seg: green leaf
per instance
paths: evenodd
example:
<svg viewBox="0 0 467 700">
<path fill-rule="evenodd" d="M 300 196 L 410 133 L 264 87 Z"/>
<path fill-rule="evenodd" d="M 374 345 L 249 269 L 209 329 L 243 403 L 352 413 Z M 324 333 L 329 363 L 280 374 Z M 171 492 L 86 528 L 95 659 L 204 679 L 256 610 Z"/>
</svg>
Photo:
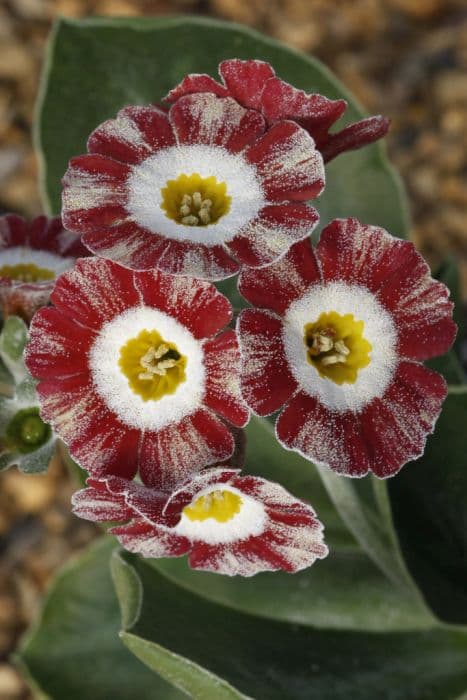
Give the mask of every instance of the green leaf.
<svg viewBox="0 0 467 700">
<path fill-rule="evenodd" d="M 124 105 L 156 103 L 189 72 L 207 72 L 216 78 L 218 62 L 226 58 L 258 58 L 271 62 L 280 77 L 309 92 L 320 92 L 332 98 L 344 97 L 350 102 L 342 125 L 365 116 L 356 101 L 328 70 L 317 61 L 244 27 L 203 18 L 172 18 L 59 20 L 51 39 L 37 112 L 36 141 L 42 164 L 44 203 L 52 213 L 60 210 L 60 181 L 71 157 L 86 152 L 86 138 L 98 124 L 111 117 Z M 327 188 L 317 205 L 324 223 L 337 216 L 358 216 L 363 222 L 382 225 L 396 235 L 406 236 L 408 227 L 405 199 L 397 176 L 388 163 L 382 147 L 378 145 L 340 156 L 327 170 Z"/>
<path fill-rule="evenodd" d="M 29 375 L 24 364 L 23 357 L 23 352 L 27 341 L 28 335 L 27 327 L 23 320 L 16 316 L 10 316 L 5 320 L 2 331 L 0 335 L 0 358 L 5 366 L 16 382 L 20 382 Z"/>
<path fill-rule="evenodd" d="M 18 662 L 35 687 L 52 700 L 132 700 L 136 698 L 151 700 L 181 700 L 186 697 L 150 672 L 127 651 L 118 637 L 120 625 L 120 613 L 109 570 L 109 557 L 116 544 L 112 538 L 106 537 L 99 540 L 84 554 L 66 566 L 56 578 L 46 600 L 41 616 L 37 624 L 20 646 Z"/>
<path fill-rule="evenodd" d="M 384 700 L 454 700 L 467 688 L 467 632 L 442 629 L 385 633 L 323 630 L 254 617 L 216 604 L 179 587 L 137 557 L 125 553 L 115 555 L 112 563 L 114 572 L 124 568 L 116 577 L 118 597 L 123 601 L 132 589 L 131 624 L 122 635 L 123 641 L 140 660 L 198 700 L 230 700 L 247 697 L 272 700 L 349 700 L 373 700 L 378 697 Z M 122 576 L 127 578 L 124 586 L 120 584 Z M 128 566 L 134 570 L 128 578 Z M 139 605 L 134 602 L 140 596 Z"/>
<path fill-rule="evenodd" d="M 431 607 L 440 618 L 449 622 L 467 623 L 467 516 L 466 505 L 467 483 L 467 463 L 465 443 L 465 431 L 467 423 L 467 387 L 452 387 L 437 425 L 436 434 L 428 439 L 424 455 L 416 461 L 406 466 L 388 485 L 395 526 L 400 540 L 402 551 L 410 571 Z"/>
</svg>

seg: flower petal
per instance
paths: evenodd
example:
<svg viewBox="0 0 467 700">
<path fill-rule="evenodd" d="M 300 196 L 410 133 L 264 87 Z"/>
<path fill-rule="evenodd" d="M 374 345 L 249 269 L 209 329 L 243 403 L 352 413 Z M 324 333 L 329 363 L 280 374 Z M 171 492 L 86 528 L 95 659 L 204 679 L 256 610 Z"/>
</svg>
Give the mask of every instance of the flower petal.
<svg viewBox="0 0 467 700">
<path fill-rule="evenodd" d="M 137 164 L 157 150 L 175 144 L 175 139 L 166 113 L 154 106 L 130 106 L 120 111 L 115 119 L 108 120 L 95 129 L 89 138 L 87 146 L 89 153 L 100 154 L 125 163 Z"/>
<path fill-rule="evenodd" d="M 445 381 L 440 375 L 418 363 L 402 362 L 399 366 L 393 382 L 381 399 L 376 399 L 363 410 L 361 419 L 364 438 L 372 457 L 372 469 L 378 477 L 385 478 L 395 475 L 405 463 L 417 458 L 423 454 L 427 435 L 434 431 L 434 425 L 439 415 L 447 390 Z"/>
<path fill-rule="evenodd" d="M 239 264 L 232 258 L 224 247 L 220 245 L 208 246 L 196 243 L 173 240 L 168 240 L 167 245 L 158 262 L 158 268 L 170 274 L 191 276 L 212 281 L 225 279 L 239 273 Z"/>
<path fill-rule="evenodd" d="M 328 162 L 341 153 L 357 149 L 372 143 L 386 135 L 389 129 L 390 124 L 390 120 L 380 115 L 376 115 L 359 121 L 348 126 L 342 130 L 334 134 L 329 135 L 319 146 L 323 156 L 324 162 Z"/>
<path fill-rule="evenodd" d="M 73 513 L 81 518 L 95 522 L 127 521 L 133 517 L 133 510 L 126 505 L 124 497 L 120 495 L 115 495 L 108 492 L 106 480 L 92 479 L 88 481 L 88 487 L 73 494 L 72 499 Z"/>
<path fill-rule="evenodd" d="M 149 306 L 157 308 L 173 317 L 185 326 L 197 338 L 205 338 L 215 334 L 231 321 L 232 313 L 232 308 L 228 299 L 217 290 L 214 285 L 204 281 L 182 276 L 172 276 L 155 270 L 150 272 L 135 273 L 134 279 L 136 288 L 141 296 L 141 302 Z"/>
<path fill-rule="evenodd" d="M 330 467 L 334 471 L 350 476 L 364 476 L 370 468 L 370 463 L 360 426 L 359 416 L 351 411 L 341 412 L 334 412 L 322 405 L 316 398 L 299 391 L 289 402 L 279 417 L 276 426 L 276 434 L 282 445 L 288 449 L 296 451 L 317 465 Z"/>
<path fill-rule="evenodd" d="M 173 102 L 186 95 L 196 93 L 212 93 L 220 97 L 225 97 L 229 95 L 229 90 L 223 85 L 216 81 L 210 76 L 206 74 L 189 74 L 174 88 L 170 91 L 164 99 L 164 101 Z"/>
<path fill-rule="evenodd" d="M 72 231 L 84 232 L 97 227 L 109 225 L 127 219 L 127 213 L 125 206 L 128 194 L 126 181 L 130 173 L 130 166 L 111 159 L 105 156 L 89 154 L 76 157 L 71 160 L 67 171 L 63 179 L 63 190 L 62 197 L 63 207 L 62 214 L 64 226 Z"/>
<path fill-rule="evenodd" d="M 318 146 L 320 140 L 334 123 L 345 111 L 347 104 L 345 100 L 331 100 L 319 94 L 307 94 L 303 91 L 296 88 L 281 79 L 275 77 L 268 80 L 262 93 L 261 102 L 263 113 L 269 123 L 289 119 L 295 121 L 311 134 Z"/>
<path fill-rule="evenodd" d="M 136 553 L 148 558 L 173 557 L 182 555 L 189 551 L 190 545 L 189 541 L 185 538 L 178 535 L 174 532 L 162 526 L 152 524 L 142 519 L 138 519 L 126 525 L 110 528 L 109 533 L 115 535 L 122 546 L 130 552 Z"/>
<path fill-rule="evenodd" d="M 242 427 L 248 422 L 249 412 L 243 400 L 240 390 L 240 353 L 236 333 L 232 330 L 228 330 L 214 338 L 207 341 L 203 344 L 204 356 L 204 361 L 206 369 L 206 393 L 204 401 L 207 406 L 235 426 Z"/>
<path fill-rule="evenodd" d="M 229 430 L 209 410 L 201 409 L 176 424 L 172 424 L 155 433 L 147 431 L 144 435 L 142 444 L 140 474 L 143 484 L 166 491 L 182 483 L 191 475 L 206 466 L 226 459 L 232 455 L 234 450 L 234 440 Z"/>
<path fill-rule="evenodd" d="M 282 315 L 292 302 L 304 294 L 308 287 L 320 280 L 320 272 L 309 240 L 307 239 L 292 246 L 286 255 L 274 263 L 266 267 L 258 269 L 243 269 L 239 279 L 239 292 L 254 306 L 268 308 Z"/>
<path fill-rule="evenodd" d="M 38 385 L 42 418 L 49 423 L 68 446 L 73 457 L 81 466 L 96 476 L 111 474 L 132 479 L 138 468 L 140 431 L 129 428 L 119 421 L 103 402 L 95 391 L 89 376 L 83 375 L 76 375 L 68 378 L 45 380 Z"/>
<path fill-rule="evenodd" d="M 169 117 L 179 144 L 201 144 L 222 146 L 232 153 L 236 153 L 242 150 L 262 134 L 265 129 L 264 119 L 259 112 L 252 110 L 247 110 L 230 97 L 221 98 L 209 93 L 188 95 L 177 100 L 170 110 Z"/>
<path fill-rule="evenodd" d="M 152 269 L 157 266 L 159 261 L 169 244 L 169 239 L 149 231 L 132 222 L 126 222 L 109 227 L 99 227 L 94 230 L 87 231 L 83 236 L 83 242 L 94 254 L 111 259 L 120 264 L 135 270 L 141 270 Z"/>
<path fill-rule="evenodd" d="M 364 285 L 374 292 L 393 317 L 398 331 L 398 350 L 401 355 L 411 359 L 422 360 L 442 354 L 448 350 L 455 338 L 456 326 L 451 317 L 453 305 L 449 300 L 449 292 L 445 285 L 432 279 L 429 267 L 411 243 L 394 238 L 381 228 L 363 225 L 356 218 L 332 221 L 323 231 L 316 251 L 325 280 L 343 280 Z"/>
<path fill-rule="evenodd" d="M 245 152 L 247 160 L 256 166 L 263 179 L 263 187 L 268 198 L 277 201 L 288 199 L 301 201 L 314 198 L 318 196 L 324 188 L 325 178 L 324 167 L 321 155 L 316 149 L 313 140 L 304 129 L 289 120 L 274 125 Z"/>
<path fill-rule="evenodd" d="M 243 264 L 253 267 L 269 265 L 286 252 L 292 244 L 308 236 L 315 227 L 319 220 L 319 216 L 316 210 L 302 203 L 286 203 L 282 204 L 267 206 L 260 211 L 258 217 L 254 220 L 241 232 L 227 246 Z"/>
<path fill-rule="evenodd" d="M 249 108 L 260 110 L 262 103 L 261 99 L 262 91 L 267 80 L 275 75 L 274 71 L 271 65 L 263 61 L 255 60 L 228 59 L 220 63 L 219 68 L 219 72 L 225 83 L 231 96 L 235 98 L 239 103 Z"/>
<path fill-rule="evenodd" d="M 37 312 L 32 321 L 29 334 L 29 340 L 25 353 L 25 359 L 28 369 L 35 378 L 65 377 L 87 372 L 87 355 L 96 335 L 90 330 L 76 324 L 58 310 L 53 308 L 44 308 Z"/>
<path fill-rule="evenodd" d="M 238 322 L 238 328 L 241 346 L 242 362 L 242 393 L 247 403 L 256 414 L 263 416 L 268 415 L 279 409 L 290 397 L 297 388 L 297 384 L 290 371 L 285 357 L 282 338 L 282 321 L 269 313 L 253 309 L 248 309 L 241 312 Z"/>
<path fill-rule="evenodd" d="M 97 258 L 79 259 L 72 269 L 64 273 L 58 278 L 51 298 L 55 306 L 78 323 L 89 328 L 99 331 L 104 324 L 125 311 L 128 307 L 140 305 L 140 297 L 134 285 L 132 271 L 110 261 Z"/>
</svg>

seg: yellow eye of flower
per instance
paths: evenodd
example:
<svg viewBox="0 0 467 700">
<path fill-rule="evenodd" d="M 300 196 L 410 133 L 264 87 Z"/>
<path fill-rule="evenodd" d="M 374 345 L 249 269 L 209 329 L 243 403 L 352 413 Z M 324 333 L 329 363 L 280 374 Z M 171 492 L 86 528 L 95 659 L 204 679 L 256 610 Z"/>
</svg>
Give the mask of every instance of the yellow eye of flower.
<svg viewBox="0 0 467 700">
<path fill-rule="evenodd" d="M 353 383 L 357 380 L 358 371 L 370 363 L 370 353 L 373 346 L 363 337 L 364 327 L 363 321 L 356 320 L 352 314 L 341 315 L 334 311 L 322 313 L 316 322 L 306 324 L 304 328 L 304 342 L 307 349 L 307 359 L 318 371 L 321 376 L 331 380 L 337 384 Z"/>
<path fill-rule="evenodd" d="M 188 226 L 206 226 L 216 222 L 230 210 L 231 198 L 227 194 L 227 187 L 225 182 L 218 182 L 214 176 L 204 178 L 195 173 L 190 175 L 182 174 L 175 180 L 168 180 L 165 187 L 161 190 L 162 198 L 161 206 L 168 218 Z"/>
<path fill-rule="evenodd" d="M 187 361 L 186 357 L 180 354 L 175 344 L 165 341 L 156 330 L 149 331 L 144 329 L 136 337 L 129 340 L 120 350 L 119 366 L 127 378 L 129 385 L 134 392 L 142 397 L 144 401 L 157 400 L 166 395 L 175 393 L 179 385 L 186 379 L 185 372 Z"/>
<path fill-rule="evenodd" d="M 0 268 L 0 277 L 5 277 L 22 282 L 37 282 L 55 279 L 55 271 L 45 268 L 41 268 L 32 263 L 23 264 L 21 263 L 16 265 L 5 265 Z"/>
<path fill-rule="evenodd" d="M 203 521 L 209 518 L 213 518 L 219 522 L 226 522 L 232 519 L 240 510 L 243 501 L 239 495 L 228 490 L 216 490 L 198 498 L 191 504 L 183 509 L 183 514 L 193 521 Z"/>
</svg>

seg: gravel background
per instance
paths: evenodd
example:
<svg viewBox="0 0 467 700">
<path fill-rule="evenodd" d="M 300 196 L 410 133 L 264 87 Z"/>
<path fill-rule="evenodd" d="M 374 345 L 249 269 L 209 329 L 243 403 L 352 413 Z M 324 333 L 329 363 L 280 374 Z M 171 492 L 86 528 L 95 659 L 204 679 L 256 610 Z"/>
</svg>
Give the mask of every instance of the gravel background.
<svg viewBox="0 0 467 700">
<path fill-rule="evenodd" d="M 465 0 L 13 0 L 0 0 L 0 211 L 14 211 L 30 216 L 41 212 L 36 182 L 37 166 L 31 144 L 32 113 L 46 37 L 55 16 L 174 14 L 179 13 L 201 14 L 245 23 L 319 58 L 338 75 L 370 113 L 382 113 L 391 118 L 392 128 L 387 140 L 390 158 L 401 172 L 409 192 L 413 216 L 413 241 L 435 268 L 449 253 L 456 255 L 461 269 L 463 296 L 467 302 L 467 11 Z M 69 499 L 74 487 L 58 457 L 47 476 L 25 477 L 13 469 L 0 476 L 0 700 L 29 700 L 32 696 L 7 660 L 23 630 L 34 618 L 51 574 L 68 556 L 94 538 L 97 528 L 70 515 Z"/>
</svg>

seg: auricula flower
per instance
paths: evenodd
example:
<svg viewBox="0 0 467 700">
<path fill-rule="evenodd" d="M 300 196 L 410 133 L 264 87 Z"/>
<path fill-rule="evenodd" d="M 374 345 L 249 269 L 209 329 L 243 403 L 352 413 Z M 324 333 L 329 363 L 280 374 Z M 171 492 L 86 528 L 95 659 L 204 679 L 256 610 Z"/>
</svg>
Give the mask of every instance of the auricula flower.
<svg viewBox="0 0 467 700">
<path fill-rule="evenodd" d="M 0 305 L 4 316 L 18 315 L 28 322 L 36 310 L 47 304 L 57 276 L 62 272 L 73 265 L 76 259 L 90 254 L 82 244 L 79 236 L 64 229 L 59 217 L 51 218 L 40 216 L 29 222 L 13 213 L 0 217 Z"/>
<path fill-rule="evenodd" d="M 114 119 L 101 124 L 91 135 L 88 142 L 88 154 L 73 158 L 63 181 L 63 219 L 68 228 L 81 234 L 85 244 L 94 254 L 113 260 L 133 269 L 145 270 L 156 268 L 169 273 L 216 280 L 235 275 L 243 264 L 254 267 L 270 263 L 286 252 L 292 244 L 308 235 L 318 221 L 318 213 L 304 202 L 319 195 L 324 186 L 323 160 L 308 133 L 294 122 L 280 121 L 268 129 L 262 115 L 255 110 L 246 109 L 230 97 L 219 98 L 211 93 L 183 97 L 167 112 L 154 106 L 125 107 Z"/>
<path fill-rule="evenodd" d="M 340 131 L 330 134 L 329 130 L 345 111 L 348 104 L 343 99 L 331 100 L 321 94 L 308 94 L 277 77 L 270 63 L 258 60 L 229 59 L 220 63 L 219 68 L 222 84 L 206 74 L 191 74 L 184 78 L 181 83 L 168 93 L 166 100 L 174 103 L 187 94 L 209 93 L 222 97 L 233 97 L 241 106 L 259 111 L 269 126 L 283 120 L 292 120 L 304 128 L 312 136 L 326 163 L 341 153 L 350 150 L 356 149 L 371 143 L 384 136 L 389 129 L 389 120 L 379 115 L 370 117 L 347 126 Z"/>
<path fill-rule="evenodd" d="M 231 304 L 210 283 L 185 277 L 170 276 L 159 272 L 134 272 L 110 261 L 96 258 L 80 259 L 75 267 L 58 278 L 52 297 L 55 308 L 40 309 L 32 321 L 26 361 L 32 375 L 41 380 L 38 386 L 42 417 L 51 424 L 68 446 L 73 457 L 93 475 L 116 474 L 131 477 L 139 470 L 142 481 L 151 486 L 168 490 L 201 467 L 232 457 L 235 439 L 225 422 L 241 427 L 248 421 L 248 411 L 240 395 L 239 376 L 239 351 L 235 331 L 224 328 L 232 318 Z"/>
<path fill-rule="evenodd" d="M 295 498 L 281 486 L 258 477 L 240 476 L 238 471 L 226 467 L 203 470 L 168 496 L 154 489 L 119 478 L 89 479 L 87 487 L 73 496 L 73 510 L 79 517 L 95 521 L 125 521 L 122 525 L 110 529 L 124 548 L 148 558 L 173 557 L 188 554 L 189 565 L 194 568 L 230 575 L 251 576 L 259 572 L 281 570 L 296 572 L 313 564 L 316 559 L 325 557 L 329 551 L 323 541 L 322 526 L 311 507 Z"/>
<path fill-rule="evenodd" d="M 276 423 L 276 436 L 286 448 L 295 450 L 315 463 L 349 476 L 362 476 L 371 471 L 381 478 L 394 475 L 404 463 L 422 455 L 427 434 L 432 432 L 446 394 L 445 381 L 440 375 L 422 365 L 421 361 L 445 353 L 452 343 L 456 332 L 448 290 L 444 285 L 431 279 L 429 269 L 412 244 L 392 237 L 381 228 L 362 225 L 356 219 L 334 220 L 324 229 L 316 249 L 307 241 L 296 244 L 283 259 L 267 268 L 242 274 L 239 286 L 242 295 L 257 308 L 242 311 L 238 325 L 243 363 L 242 386 L 244 398 L 255 413 L 265 416 L 285 407 Z"/>
</svg>

